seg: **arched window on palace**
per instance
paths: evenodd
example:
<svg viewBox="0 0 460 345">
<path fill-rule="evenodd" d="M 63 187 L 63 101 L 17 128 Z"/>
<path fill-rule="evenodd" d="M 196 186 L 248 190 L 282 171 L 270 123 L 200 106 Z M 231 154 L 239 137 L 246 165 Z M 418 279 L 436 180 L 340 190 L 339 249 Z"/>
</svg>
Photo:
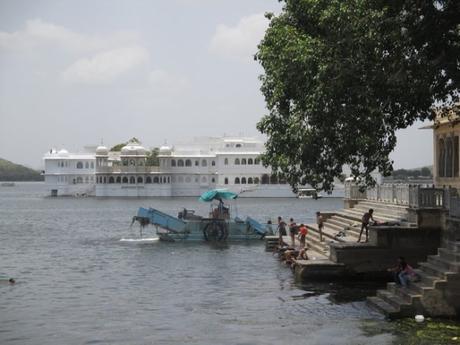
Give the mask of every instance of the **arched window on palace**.
<svg viewBox="0 0 460 345">
<path fill-rule="evenodd" d="M 226 165 L 228 165 L 228 158 L 225 158 L 224 163 Z"/>
<path fill-rule="evenodd" d="M 185 166 L 187 167 L 191 167 L 192 165 L 192 163 L 190 159 L 187 159 L 185 162 Z"/>
<path fill-rule="evenodd" d="M 156 175 L 153 179 L 153 183 L 159 184 L 157 183 L 159 183 L 159 179 Z"/>
<path fill-rule="evenodd" d="M 455 136 L 453 140 L 453 146 L 454 144 L 453 153 L 453 165 L 454 163 L 453 171 L 453 175 L 454 177 L 458 177 L 459 175 L 459 136 Z"/>
<path fill-rule="evenodd" d="M 151 184 L 152 182 L 152 180 L 150 176 L 147 176 L 146 178 L 146 182 L 147 184 Z"/>
<path fill-rule="evenodd" d="M 249 176 L 247 184 L 248 183 L 249 184 L 253 184 L 253 179 L 254 178 L 250 177 Z"/>
<path fill-rule="evenodd" d="M 131 176 L 129 182 L 130 180 L 130 184 L 135 184 L 135 177 Z"/>
<path fill-rule="evenodd" d="M 212 159 L 211 165 L 214 166 L 216 165 L 215 161 L 213 160 Z"/>
<path fill-rule="evenodd" d="M 142 177 L 138 177 L 137 179 L 137 183 L 139 184 L 143 184 L 143 178 Z"/>
<path fill-rule="evenodd" d="M 259 181 L 260 183 L 259 177 L 255 177 L 254 180 L 254 184 L 259 184 Z"/>
<path fill-rule="evenodd" d="M 264 174 L 262 175 L 261 184 L 269 184 L 269 182 L 270 178 L 269 178 L 268 174 Z"/>
<path fill-rule="evenodd" d="M 119 183 L 117 184 L 121 183 L 121 178 L 119 175 L 116 179 L 116 183 Z"/>
<path fill-rule="evenodd" d="M 178 165 L 179 167 L 183 167 L 184 165 L 184 161 L 181 159 L 178 160 Z"/>
<path fill-rule="evenodd" d="M 240 184 L 240 180 L 238 176 L 237 178 L 236 176 L 234 184 L 235 183 L 236 184 Z"/>
<path fill-rule="evenodd" d="M 125 184 L 128 183 L 128 179 L 125 175 L 125 177 L 123 177 L 122 182 L 123 183 Z"/>
<path fill-rule="evenodd" d="M 83 169 L 83 163 L 81 162 L 77 162 L 76 167 L 78 169 Z"/>
<path fill-rule="evenodd" d="M 236 158 L 234 162 L 235 165 L 240 165 L 240 161 L 239 158 Z"/>
<path fill-rule="evenodd" d="M 254 163 L 255 165 L 259 165 L 260 163 L 260 159 L 259 158 L 255 158 Z"/>
<path fill-rule="evenodd" d="M 246 165 L 247 163 L 247 162 L 245 158 L 242 158 L 241 161 L 241 165 Z"/>
<path fill-rule="evenodd" d="M 246 184 L 246 179 L 247 178 L 243 177 L 241 179 L 241 184 Z"/>
<path fill-rule="evenodd" d="M 195 166 L 199 166 L 199 161 L 197 160 L 195 160 Z"/>
<path fill-rule="evenodd" d="M 171 165 L 172 167 L 176 167 L 176 160 L 174 159 L 171 160 Z"/>
<path fill-rule="evenodd" d="M 253 163 L 253 159 L 251 158 L 249 158 L 247 163 L 248 165 L 252 165 Z"/>
<path fill-rule="evenodd" d="M 224 182 L 224 184 L 228 185 L 228 181 L 229 182 L 227 177 L 225 177 Z"/>
<path fill-rule="evenodd" d="M 85 162 L 85 169 L 89 169 L 89 163 L 87 162 Z"/>
<path fill-rule="evenodd" d="M 207 160 L 203 159 L 201 162 L 201 166 L 204 167 L 208 166 L 207 165 Z"/>
<path fill-rule="evenodd" d="M 113 184 L 115 181 L 113 176 L 110 176 L 108 182 L 109 184 Z"/>
</svg>

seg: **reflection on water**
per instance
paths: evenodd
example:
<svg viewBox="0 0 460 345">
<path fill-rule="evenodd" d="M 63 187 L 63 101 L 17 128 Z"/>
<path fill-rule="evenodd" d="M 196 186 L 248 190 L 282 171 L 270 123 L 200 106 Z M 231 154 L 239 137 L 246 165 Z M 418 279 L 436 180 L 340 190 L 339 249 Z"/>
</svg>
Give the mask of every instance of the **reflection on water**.
<svg viewBox="0 0 460 345">
<path fill-rule="evenodd" d="M 0 285 L 0 344 L 274 344 L 283 343 L 320 344 L 391 344 L 395 339 L 391 326 L 381 316 L 366 307 L 364 297 L 378 286 L 370 284 L 344 284 L 312 283 L 300 285 L 295 283 L 291 272 L 270 253 L 266 253 L 262 242 L 209 245 L 203 243 L 119 242 L 123 239 L 139 238 L 138 229 L 130 227 L 131 218 L 140 206 L 152 206 L 174 215 L 183 206 L 204 214 L 209 206 L 192 198 L 145 199 L 43 198 L 43 184 L 20 184 L 6 191 L 0 188 L 0 240 L 2 244 L 0 275 L 17 277 L 17 285 Z M 249 214 L 259 220 L 272 219 L 279 215 L 305 222 L 312 219 L 317 210 L 332 210 L 342 207 L 341 200 L 324 198 L 317 201 L 306 199 L 241 199 L 238 206 L 239 214 Z M 382 332 L 366 332 L 365 325 L 381 325 Z"/>
</svg>

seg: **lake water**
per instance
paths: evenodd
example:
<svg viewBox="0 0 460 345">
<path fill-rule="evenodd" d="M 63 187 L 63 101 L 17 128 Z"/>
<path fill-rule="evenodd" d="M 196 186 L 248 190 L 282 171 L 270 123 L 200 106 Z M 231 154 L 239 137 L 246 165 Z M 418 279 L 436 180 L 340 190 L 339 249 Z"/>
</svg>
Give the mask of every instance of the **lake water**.
<svg viewBox="0 0 460 345">
<path fill-rule="evenodd" d="M 0 344 L 282 344 L 400 344 L 406 336 L 397 332 L 394 323 L 388 322 L 364 304 L 365 295 L 374 293 L 377 285 L 362 283 L 345 284 L 311 283 L 302 285 L 295 282 L 291 271 L 264 249 L 263 242 L 231 244 L 217 247 L 204 243 L 151 243 L 119 242 L 123 238 L 138 238 L 138 228 L 129 229 L 131 218 L 140 206 L 151 206 L 175 215 L 181 207 L 193 208 L 200 214 L 206 214 L 209 206 L 192 198 L 146 199 L 44 198 L 44 185 L 40 183 L 20 183 L 13 187 L 0 187 L 0 275 L 17 278 L 16 285 L 0 284 Z M 334 210 L 342 207 L 342 200 L 325 198 L 316 201 L 304 199 L 240 199 L 237 210 L 240 217 L 247 214 L 261 220 L 274 219 L 279 215 L 309 222 L 317 210 Z"/>
</svg>

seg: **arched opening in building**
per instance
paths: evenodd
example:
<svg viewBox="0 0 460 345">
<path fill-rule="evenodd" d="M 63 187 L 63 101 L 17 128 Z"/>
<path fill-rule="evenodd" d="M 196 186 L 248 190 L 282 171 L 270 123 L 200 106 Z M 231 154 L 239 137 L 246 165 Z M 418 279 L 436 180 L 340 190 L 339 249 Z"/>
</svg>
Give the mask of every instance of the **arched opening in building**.
<svg viewBox="0 0 460 345">
<path fill-rule="evenodd" d="M 269 182 L 270 178 L 269 178 L 268 174 L 263 174 L 261 180 L 261 184 L 269 184 Z"/>
<path fill-rule="evenodd" d="M 125 184 L 128 183 L 128 179 L 125 175 L 125 177 L 123 177 L 122 182 L 123 183 Z"/>
<path fill-rule="evenodd" d="M 445 175 L 445 150 L 444 141 L 441 137 L 441 139 L 439 139 L 438 150 L 438 174 L 440 177 L 444 177 Z"/>
<path fill-rule="evenodd" d="M 224 182 L 224 184 L 228 185 L 229 182 L 227 177 L 225 177 Z"/>
<path fill-rule="evenodd" d="M 246 179 L 247 178 L 243 177 L 241 179 L 241 184 L 246 184 Z"/>
<path fill-rule="evenodd" d="M 240 165 L 240 161 L 239 158 L 237 158 L 234 160 L 234 164 L 236 165 Z"/>
<path fill-rule="evenodd" d="M 130 184 L 135 184 L 135 177 L 131 176 L 129 182 L 130 180 Z"/>
<path fill-rule="evenodd" d="M 253 184 L 253 179 L 254 178 L 250 177 L 249 176 L 247 184 L 248 183 L 249 184 Z"/>
<path fill-rule="evenodd" d="M 116 183 L 119 184 L 121 183 L 121 178 L 119 175 L 116 179 Z"/>
<path fill-rule="evenodd" d="M 109 184 L 113 184 L 115 181 L 114 177 L 112 176 L 110 176 L 108 182 Z"/>
<path fill-rule="evenodd" d="M 139 184 L 143 184 L 143 178 L 142 177 L 138 177 L 137 179 L 137 183 Z"/>
<path fill-rule="evenodd" d="M 181 159 L 179 159 L 178 162 L 178 167 L 183 167 L 184 165 L 184 161 Z"/>
<path fill-rule="evenodd" d="M 159 183 L 159 179 L 156 175 L 153 179 L 153 183 L 159 184 L 157 183 Z"/>
<path fill-rule="evenodd" d="M 76 167 L 78 169 L 83 169 L 83 163 L 81 162 L 77 162 Z"/>
<path fill-rule="evenodd" d="M 252 165 L 253 163 L 253 159 L 251 158 L 249 158 L 247 163 L 248 165 Z"/>
<path fill-rule="evenodd" d="M 247 162 L 245 158 L 242 158 L 241 161 L 241 165 L 246 165 L 247 163 Z"/>
<path fill-rule="evenodd" d="M 152 182 L 152 178 L 149 176 L 147 176 L 146 179 L 146 184 L 151 184 Z"/>
<path fill-rule="evenodd" d="M 238 177 L 236 177 L 234 183 L 236 184 L 240 184 L 240 178 Z"/>
<path fill-rule="evenodd" d="M 260 180 L 259 177 L 255 177 L 254 180 L 254 184 L 259 184 Z"/>
<path fill-rule="evenodd" d="M 187 167 L 191 167 L 192 165 L 192 163 L 190 159 L 187 159 L 185 162 L 185 166 Z"/>
<path fill-rule="evenodd" d="M 226 165 L 228 165 L 228 158 L 225 158 L 224 163 Z"/>
<path fill-rule="evenodd" d="M 203 159 L 201 163 L 202 167 L 206 167 L 207 165 L 207 160 Z"/>
<path fill-rule="evenodd" d="M 174 159 L 171 160 L 171 165 L 172 167 L 176 167 L 176 160 Z"/>
</svg>

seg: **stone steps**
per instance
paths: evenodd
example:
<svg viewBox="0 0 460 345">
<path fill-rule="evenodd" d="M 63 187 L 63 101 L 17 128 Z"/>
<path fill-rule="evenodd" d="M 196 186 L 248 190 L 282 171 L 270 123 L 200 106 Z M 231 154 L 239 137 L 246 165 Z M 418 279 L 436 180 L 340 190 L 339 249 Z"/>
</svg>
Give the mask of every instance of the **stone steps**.
<svg viewBox="0 0 460 345">
<path fill-rule="evenodd" d="M 388 303 L 379 297 L 375 296 L 372 296 L 367 298 L 367 304 L 372 308 L 378 311 L 383 314 L 388 318 L 392 319 L 398 317 L 399 315 L 400 310 L 392 305 Z"/>
<path fill-rule="evenodd" d="M 374 204 L 375 205 L 371 205 L 360 203 L 358 203 L 352 208 L 363 211 L 363 213 L 368 211 L 369 209 L 373 209 L 375 213 L 376 212 L 393 215 L 405 215 L 408 213 L 408 209 L 406 208 L 397 207 L 397 208 L 385 206 L 384 204 L 380 205 Z"/>
<path fill-rule="evenodd" d="M 453 251 L 446 248 L 439 248 L 438 251 L 438 255 L 442 258 L 455 262 L 460 262 L 460 253 L 453 252 Z"/>
<path fill-rule="evenodd" d="M 409 207 L 408 206 L 391 204 L 392 203 L 386 203 L 375 201 L 366 200 L 362 200 L 356 205 L 365 206 L 369 209 L 370 208 L 376 209 L 377 208 L 384 209 L 407 212 L 407 211 Z"/>
<path fill-rule="evenodd" d="M 403 219 L 397 215 L 390 214 L 386 213 L 379 213 L 378 211 L 374 210 L 373 216 L 375 220 L 389 222 L 398 221 L 402 221 Z M 349 209 L 339 212 L 340 216 L 345 214 L 349 218 L 355 219 L 361 223 L 362 218 L 363 214 L 368 211 L 364 212 L 360 210 L 356 210 L 353 208 Z"/>
<path fill-rule="evenodd" d="M 377 291 L 377 296 L 367 298 L 367 304 L 371 307 L 382 312 L 386 317 L 393 318 L 407 316 L 412 316 L 418 313 L 424 313 L 423 299 L 426 294 L 428 303 L 430 303 L 430 296 L 433 296 L 433 290 L 443 290 L 447 287 L 450 280 L 455 281 L 460 281 L 460 247 L 458 242 L 455 242 L 438 249 L 438 255 L 433 255 L 429 256 L 426 262 L 420 263 L 419 269 L 413 270 L 420 276 L 420 281 L 416 282 L 410 282 L 408 287 L 404 288 L 394 283 L 387 283 L 387 290 L 381 290 Z"/>
</svg>

